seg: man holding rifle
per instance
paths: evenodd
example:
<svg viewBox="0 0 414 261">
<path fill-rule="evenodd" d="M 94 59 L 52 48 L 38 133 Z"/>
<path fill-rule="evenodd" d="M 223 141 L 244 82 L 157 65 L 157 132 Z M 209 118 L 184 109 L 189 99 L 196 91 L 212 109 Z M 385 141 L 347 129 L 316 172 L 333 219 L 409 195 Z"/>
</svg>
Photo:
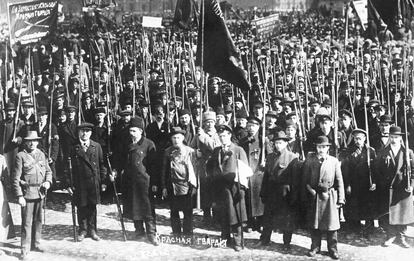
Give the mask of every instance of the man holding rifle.
<svg viewBox="0 0 414 261">
<path fill-rule="evenodd" d="M 407 224 L 414 222 L 414 214 L 412 194 L 414 182 L 413 174 L 414 160 L 414 156 L 413 151 L 404 146 L 402 137 L 404 134 L 399 126 L 391 126 L 389 133 L 389 144 L 383 150 L 379 152 L 375 165 L 375 172 L 377 176 L 378 201 L 378 209 L 381 214 L 379 218 L 380 225 L 385 229 L 387 236 L 386 240 L 383 244 L 384 247 L 388 247 L 395 241 L 405 248 L 411 247 L 407 242 L 404 234 L 407 229 Z"/>
<path fill-rule="evenodd" d="M 345 208 L 345 215 L 347 222 L 351 227 L 351 229 L 355 229 L 359 232 L 364 232 L 366 229 L 374 227 L 374 221 L 376 214 L 376 200 L 377 196 L 376 191 L 376 185 L 372 170 L 372 163 L 375 159 L 376 154 L 374 149 L 370 147 L 366 144 L 367 138 L 367 134 L 365 130 L 361 129 L 356 129 L 352 131 L 354 143 L 348 150 L 348 158 L 342 162 L 342 168 L 343 172 L 347 204 Z M 365 227 L 361 227 L 365 221 Z M 368 164 L 368 159 L 371 162 Z"/>
<path fill-rule="evenodd" d="M 97 234 L 97 214 L 96 205 L 100 203 L 100 191 L 106 191 L 106 185 L 102 183 L 106 180 L 107 172 L 103 155 L 102 149 L 99 143 L 95 142 L 90 139 L 92 132 L 93 124 L 85 122 L 87 123 L 81 123 L 77 128 L 79 138 L 75 144 L 71 147 L 70 154 L 72 160 L 73 172 L 73 187 L 68 188 L 69 193 L 73 195 L 77 209 L 79 228 L 79 235 L 78 240 L 81 241 L 88 235 L 95 241 L 99 241 L 100 238 Z"/>
</svg>

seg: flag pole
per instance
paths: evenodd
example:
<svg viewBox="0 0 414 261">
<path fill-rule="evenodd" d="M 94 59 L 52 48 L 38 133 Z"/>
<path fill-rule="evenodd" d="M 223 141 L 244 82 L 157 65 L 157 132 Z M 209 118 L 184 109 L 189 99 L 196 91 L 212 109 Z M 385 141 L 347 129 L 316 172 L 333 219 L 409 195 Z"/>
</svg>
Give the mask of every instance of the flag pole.
<svg viewBox="0 0 414 261">
<path fill-rule="evenodd" d="M 205 7 L 204 4 L 204 0 L 200 0 L 201 2 L 200 6 L 201 10 L 200 14 L 201 20 L 201 35 L 198 36 L 201 37 L 201 53 L 200 62 L 201 68 L 200 95 L 202 98 L 202 92 L 204 85 L 204 22 L 205 24 L 204 15 L 204 11 Z M 201 192 L 200 175 L 197 175 L 197 196 L 196 207 L 199 211 L 201 208 Z M 202 128 L 203 120 L 203 110 L 202 106 L 203 104 L 204 103 L 200 102 L 200 124 L 199 128 Z M 198 150 L 200 147 L 199 140 L 197 137 L 197 146 Z M 191 42 L 191 36 L 189 39 L 190 39 Z M 192 52 L 192 50 L 189 51 Z"/>
</svg>

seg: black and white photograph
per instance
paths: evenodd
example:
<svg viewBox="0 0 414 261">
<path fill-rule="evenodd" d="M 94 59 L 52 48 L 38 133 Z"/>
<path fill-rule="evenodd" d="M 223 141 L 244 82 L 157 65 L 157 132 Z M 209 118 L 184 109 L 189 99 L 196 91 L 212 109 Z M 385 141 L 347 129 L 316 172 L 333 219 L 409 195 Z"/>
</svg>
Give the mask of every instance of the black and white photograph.
<svg viewBox="0 0 414 261">
<path fill-rule="evenodd" d="M 128 261 L 279 260 L 410 261 L 414 258 L 414 0 L 0 0 L 0 261 Z"/>
</svg>

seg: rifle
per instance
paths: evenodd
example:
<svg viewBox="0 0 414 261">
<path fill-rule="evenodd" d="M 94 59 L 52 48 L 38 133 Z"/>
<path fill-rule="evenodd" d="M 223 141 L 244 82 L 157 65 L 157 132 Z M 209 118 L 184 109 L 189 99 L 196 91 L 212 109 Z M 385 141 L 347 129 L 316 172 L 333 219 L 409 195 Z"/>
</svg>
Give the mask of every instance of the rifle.
<svg viewBox="0 0 414 261">
<path fill-rule="evenodd" d="M 92 94 L 93 101 L 94 103 L 96 102 L 95 91 L 95 86 L 93 74 L 91 78 Z M 90 43 L 89 45 L 90 47 L 89 51 L 90 61 L 91 66 L 93 66 L 92 56 L 92 52 L 91 51 L 92 47 Z M 93 72 L 93 68 L 91 68 L 92 70 Z M 99 93 L 98 94 L 99 96 Z"/>
<path fill-rule="evenodd" d="M 30 90 L 30 96 L 31 94 L 34 110 L 34 121 L 37 122 L 38 120 L 37 112 L 37 108 L 36 97 L 34 87 L 32 74 L 33 64 L 33 58 L 31 54 L 33 50 L 29 49 L 28 66 L 28 72 L 27 77 L 28 83 L 28 87 Z"/>
<path fill-rule="evenodd" d="M 123 237 L 124 241 L 127 241 L 126 232 L 124 224 L 123 216 L 119 198 L 115 182 L 115 180 L 111 182 L 114 190 L 115 198 L 117 206 L 118 214 L 120 220 Z M 110 119 L 110 111 L 108 106 L 108 113 L 107 117 L 108 117 L 107 121 L 108 135 L 108 152 L 106 156 L 107 163 L 110 175 L 112 175 L 113 171 L 112 166 L 110 160 L 110 155 L 112 154 L 111 149 L 111 127 L 109 117 Z"/>
<path fill-rule="evenodd" d="M 71 104 L 70 103 L 70 98 L 68 86 L 68 81 L 69 75 L 67 71 L 69 63 L 65 54 L 66 54 L 66 50 L 67 49 L 63 48 L 63 52 L 64 70 L 64 76 L 65 90 L 67 99 L 66 100 L 67 105 Z M 53 75 L 53 81 L 55 81 L 55 75 Z"/>
<path fill-rule="evenodd" d="M 49 121 L 48 124 L 48 154 L 47 152 L 48 160 L 51 156 L 51 147 L 52 133 L 52 120 L 53 102 L 53 96 L 55 89 L 55 82 L 53 82 L 52 85 L 52 89 L 50 97 L 51 102 L 50 103 Z M 55 70 L 54 68 L 54 72 L 55 74 Z"/>
<path fill-rule="evenodd" d="M 406 101 L 406 97 L 403 99 L 404 105 L 403 113 L 404 117 L 404 125 L 405 145 L 405 166 L 404 171 L 407 178 L 407 186 L 405 189 L 406 192 L 412 194 L 410 178 L 411 178 L 411 170 L 410 157 L 409 150 L 410 152 L 409 145 L 408 136 L 407 111 L 405 108 Z"/>
<path fill-rule="evenodd" d="M 71 207 L 73 228 L 73 232 L 74 242 L 78 242 L 78 236 L 76 222 L 76 211 L 74 199 L 74 195 L 72 193 L 71 198 Z M 68 163 L 70 179 L 70 184 L 72 190 L 73 187 L 73 179 L 72 166 L 71 157 L 68 157 Z"/>
<path fill-rule="evenodd" d="M 123 237 L 124 241 L 127 241 L 126 232 L 123 217 L 122 211 L 118 194 L 116 186 L 115 181 L 111 181 L 111 182 L 113 186 L 115 197 L 118 213 L 119 218 L 120 220 Z M 111 174 L 112 174 L 112 168 L 109 157 L 109 153 L 108 153 L 106 158 L 107 160 L 108 167 Z"/>
<path fill-rule="evenodd" d="M 244 239 L 243 226 L 242 213 L 242 209 L 240 205 L 239 210 L 239 214 L 241 231 L 241 246 L 243 250 L 244 248 Z M 236 168 L 237 182 L 237 187 L 238 193 L 240 196 L 241 187 L 240 180 L 240 176 L 238 164 L 238 160 L 236 160 Z M 241 205 L 241 201 L 240 199 L 240 203 Z"/>
<path fill-rule="evenodd" d="M 22 81 L 21 79 L 20 84 L 19 94 L 18 96 L 17 111 L 15 115 L 13 127 L 13 134 L 12 139 L 13 141 L 16 137 L 17 127 L 19 119 L 20 110 L 21 104 L 21 98 L 22 92 L 21 94 L 22 88 Z M 13 79 L 14 84 L 15 86 L 15 79 Z M 15 77 L 14 75 L 13 73 L 13 77 Z"/>
<path fill-rule="evenodd" d="M 371 165 L 370 146 L 369 137 L 369 126 L 368 121 L 367 104 L 365 98 L 364 100 L 364 110 L 365 124 L 365 128 L 367 135 L 366 144 L 367 142 L 367 160 L 369 175 L 369 180 L 370 188 L 373 184 L 372 180 Z"/>
</svg>

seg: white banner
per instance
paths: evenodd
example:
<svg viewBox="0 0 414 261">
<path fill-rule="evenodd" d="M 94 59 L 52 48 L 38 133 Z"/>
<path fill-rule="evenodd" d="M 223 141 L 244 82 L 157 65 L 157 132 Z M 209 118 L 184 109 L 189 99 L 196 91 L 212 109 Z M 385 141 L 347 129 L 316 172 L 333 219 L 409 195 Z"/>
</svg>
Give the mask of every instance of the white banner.
<svg viewBox="0 0 414 261">
<path fill-rule="evenodd" d="M 147 16 L 143 16 L 142 26 L 144 27 L 157 28 L 162 28 L 162 17 L 155 17 Z"/>
<path fill-rule="evenodd" d="M 367 0 L 354 0 L 353 3 L 356 13 L 357 13 L 362 25 L 363 29 L 365 30 L 368 23 L 368 5 Z"/>
</svg>

